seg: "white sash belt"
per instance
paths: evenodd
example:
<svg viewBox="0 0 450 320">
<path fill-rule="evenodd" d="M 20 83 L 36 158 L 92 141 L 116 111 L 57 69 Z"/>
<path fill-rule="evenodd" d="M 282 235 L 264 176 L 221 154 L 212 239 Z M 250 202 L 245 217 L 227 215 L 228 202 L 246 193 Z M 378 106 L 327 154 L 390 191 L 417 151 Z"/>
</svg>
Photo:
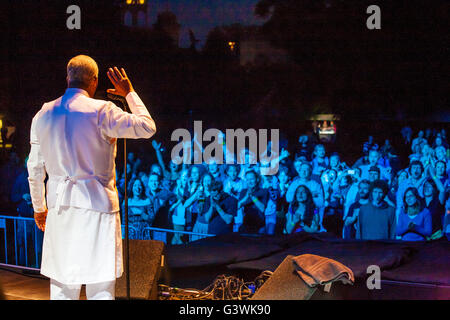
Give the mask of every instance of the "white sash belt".
<svg viewBox="0 0 450 320">
<path fill-rule="evenodd" d="M 58 180 L 59 182 L 57 186 L 56 193 L 56 198 L 55 209 L 57 213 L 59 213 L 62 202 L 69 186 L 77 183 L 77 181 L 84 181 L 88 180 L 97 179 L 97 177 L 92 175 L 87 175 L 83 176 L 72 176 L 74 177 L 66 176 L 65 177 L 59 176 L 53 176 L 48 179 L 51 180 Z"/>
</svg>

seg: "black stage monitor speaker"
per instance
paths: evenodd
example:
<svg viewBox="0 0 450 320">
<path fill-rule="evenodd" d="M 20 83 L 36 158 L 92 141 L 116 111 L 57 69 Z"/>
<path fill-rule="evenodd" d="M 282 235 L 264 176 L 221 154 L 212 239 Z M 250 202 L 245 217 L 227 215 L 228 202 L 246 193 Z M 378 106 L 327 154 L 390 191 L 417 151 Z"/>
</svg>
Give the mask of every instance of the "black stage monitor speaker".
<svg viewBox="0 0 450 320">
<path fill-rule="evenodd" d="M 316 289 L 309 288 L 305 282 L 301 279 L 297 273 L 292 258 L 295 256 L 288 255 L 278 267 L 267 281 L 256 291 L 251 300 L 309 300 Z"/>
<path fill-rule="evenodd" d="M 296 271 L 296 269 L 293 261 L 294 255 L 288 255 L 278 267 L 271 276 L 255 293 L 250 300 L 339 300 L 343 299 L 342 291 L 349 286 L 336 282 L 331 285 L 330 292 L 325 292 L 323 286 L 321 286 L 314 288 L 309 287 L 301 278 Z"/>
<path fill-rule="evenodd" d="M 164 243 L 160 241 L 148 240 L 129 240 L 130 246 L 129 256 L 130 264 L 129 268 L 130 272 L 130 298 L 134 300 L 157 300 L 158 294 L 158 283 L 161 273 L 161 269 L 164 264 L 164 258 L 163 254 L 164 248 Z M 127 299 L 126 275 L 124 271 L 123 276 L 116 280 L 116 299 Z M 126 244 L 124 240 L 123 245 L 124 259 L 125 257 Z"/>
</svg>

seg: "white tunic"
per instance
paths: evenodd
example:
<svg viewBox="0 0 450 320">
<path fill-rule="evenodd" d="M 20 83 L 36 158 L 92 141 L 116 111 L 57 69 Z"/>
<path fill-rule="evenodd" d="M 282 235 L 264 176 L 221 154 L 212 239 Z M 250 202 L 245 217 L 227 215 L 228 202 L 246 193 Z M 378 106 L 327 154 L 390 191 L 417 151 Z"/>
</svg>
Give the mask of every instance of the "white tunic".
<svg viewBox="0 0 450 320">
<path fill-rule="evenodd" d="M 67 89 L 66 93 L 58 99 L 45 104 L 33 119 L 30 134 L 31 149 L 28 162 L 29 182 L 34 212 L 49 210 L 44 238 L 41 274 L 65 284 L 80 284 L 110 281 L 122 275 L 122 250 L 120 220 L 118 195 L 115 182 L 115 158 L 117 149 L 116 138 L 150 138 L 156 131 L 155 124 L 144 104 L 135 92 L 130 93 L 126 98 L 132 114 L 124 112 L 113 103 L 89 98 L 86 91 L 79 89 Z M 47 173 L 48 179 L 46 189 L 44 183 Z"/>
</svg>

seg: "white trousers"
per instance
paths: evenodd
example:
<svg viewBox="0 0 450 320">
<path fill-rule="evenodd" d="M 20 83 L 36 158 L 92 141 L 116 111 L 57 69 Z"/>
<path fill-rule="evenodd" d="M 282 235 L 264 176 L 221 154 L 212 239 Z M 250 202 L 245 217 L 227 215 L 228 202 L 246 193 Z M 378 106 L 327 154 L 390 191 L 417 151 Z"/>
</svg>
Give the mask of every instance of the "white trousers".
<svg viewBox="0 0 450 320">
<path fill-rule="evenodd" d="M 50 283 L 50 300 L 79 300 L 80 296 L 81 286 L 83 285 L 66 285 L 59 282 L 51 278 Z M 89 300 L 115 300 L 115 280 L 111 281 L 91 284 L 86 284 L 86 298 Z"/>
</svg>

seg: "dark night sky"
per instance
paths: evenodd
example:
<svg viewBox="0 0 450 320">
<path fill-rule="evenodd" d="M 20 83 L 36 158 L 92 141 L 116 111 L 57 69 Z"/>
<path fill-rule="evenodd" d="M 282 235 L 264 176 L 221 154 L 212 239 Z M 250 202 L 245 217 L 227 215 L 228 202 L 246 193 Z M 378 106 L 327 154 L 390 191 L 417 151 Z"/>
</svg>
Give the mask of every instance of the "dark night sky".
<svg viewBox="0 0 450 320">
<path fill-rule="evenodd" d="M 80 53 L 94 55 L 103 67 L 115 63 L 124 64 L 145 101 L 152 101 L 155 114 L 165 121 L 164 125 L 169 133 L 172 124 L 177 127 L 191 125 L 190 117 L 202 116 L 217 127 L 281 127 L 292 133 L 294 140 L 299 131 L 296 119 L 305 119 L 309 113 L 335 113 L 350 121 L 354 120 L 373 130 L 359 120 L 386 119 L 424 119 L 432 116 L 440 122 L 445 121 L 442 111 L 448 109 L 448 27 L 448 0 L 394 0 L 377 0 L 382 4 L 382 30 L 378 32 L 366 30 L 366 4 L 372 0 L 335 0 L 346 5 L 307 10 L 297 7 L 300 3 L 320 4 L 321 0 L 278 0 L 282 4 L 261 31 L 266 38 L 287 51 L 292 60 L 285 64 L 255 64 L 249 68 L 240 65 L 239 57 L 230 54 L 224 39 L 213 35 L 212 45 L 203 48 L 207 35 L 214 27 L 236 23 L 244 25 L 263 25 L 266 21 L 255 17 L 254 10 L 259 0 L 147 0 L 148 27 L 155 23 L 158 13 L 167 10 L 174 12 L 181 27 L 179 45 L 184 48 L 190 45 L 188 29 L 192 29 L 197 39 L 202 41 L 195 52 L 166 44 L 167 39 L 153 31 L 143 32 L 138 28 L 120 28 L 121 9 L 115 0 L 19 0 L 13 1 L 0 1 L 0 24 L 4 34 L 0 39 L 0 112 L 9 116 L 12 122 L 27 129 L 21 132 L 24 150 L 28 149 L 27 137 L 32 116 L 43 102 L 52 100 L 64 89 L 65 65 L 71 56 Z M 79 4 L 82 10 L 82 31 L 70 31 L 66 29 L 67 5 Z M 109 84 L 105 75 L 100 93 L 104 91 Z"/>
<path fill-rule="evenodd" d="M 157 15 L 160 11 L 168 10 L 172 11 L 177 17 L 178 21 L 181 25 L 180 38 L 180 47 L 188 47 L 190 43 L 189 40 L 188 30 L 192 29 L 197 39 L 201 40 L 200 47 L 203 46 L 204 42 L 209 31 L 216 26 L 227 25 L 235 23 L 240 23 L 243 25 L 259 25 L 263 24 L 265 20 L 255 17 L 254 12 L 254 8 L 258 0 L 150 0 L 148 3 L 148 22 L 150 25 L 155 23 Z"/>
</svg>

